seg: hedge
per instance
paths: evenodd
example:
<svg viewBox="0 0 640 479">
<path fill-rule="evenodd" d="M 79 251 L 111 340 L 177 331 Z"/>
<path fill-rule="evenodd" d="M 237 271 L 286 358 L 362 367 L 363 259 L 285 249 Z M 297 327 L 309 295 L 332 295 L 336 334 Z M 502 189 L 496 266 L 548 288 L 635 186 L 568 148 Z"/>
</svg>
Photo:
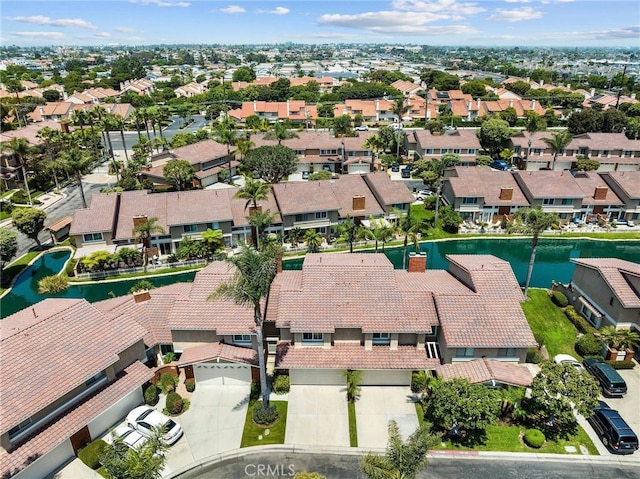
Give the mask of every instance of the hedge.
<svg viewBox="0 0 640 479">
<path fill-rule="evenodd" d="M 558 306 L 562 308 L 566 307 L 568 304 L 568 300 L 565 294 L 559 291 L 553 291 L 552 294 L 552 301 Z"/>
<path fill-rule="evenodd" d="M 86 465 L 90 468 L 95 470 L 101 467 L 101 459 L 109 445 L 102 439 L 97 439 L 79 451 L 78 458 Z"/>
<path fill-rule="evenodd" d="M 594 333 L 597 331 L 583 316 L 576 312 L 575 308 L 572 306 L 567 306 L 564 311 L 567 317 L 576 327 L 580 332 L 585 333 Z"/>
<path fill-rule="evenodd" d="M 184 383 L 186 388 L 187 392 L 192 392 L 194 391 L 196 386 L 195 379 L 191 378 L 187 378 Z"/>
<path fill-rule="evenodd" d="M 284 394 L 289 392 L 290 388 L 290 379 L 288 375 L 279 375 L 275 377 L 273 384 L 273 392 L 276 394 Z"/>
<path fill-rule="evenodd" d="M 525 433 L 523 439 L 526 444 L 531 447 L 537 449 L 543 446 L 546 440 L 545 436 L 540 430 L 536 429 L 528 429 Z"/>
<path fill-rule="evenodd" d="M 273 404 L 266 408 L 263 408 L 263 404 L 262 401 L 256 401 L 253 408 L 253 420 L 257 425 L 267 426 L 273 424 L 279 419 L 279 413 L 277 409 Z"/>
<path fill-rule="evenodd" d="M 155 406 L 159 400 L 159 396 L 158 389 L 155 385 L 151 384 L 144 390 L 144 399 L 146 404 L 151 406 Z"/>
<path fill-rule="evenodd" d="M 182 397 L 176 392 L 172 391 L 167 394 L 166 401 L 166 410 L 172 415 L 177 415 L 181 413 L 184 406 L 184 402 Z"/>
<path fill-rule="evenodd" d="M 610 365 L 615 369 L 632 369 L 635 367 L 635 363 L 632 361 L 623 361 L 609 360 L 604 362 Z"/>
<path fill-rule="evenodd" d="M 594 333 L 587 333 L 582 336 L 576 343 L 576 350 L 582 357 L 589 356 L 595 356 L 600 355 L 602 349 L 602 345 L 599 339 L 595 337 Z"/>
<path fill-rule="evenodd" d="M 164 372 L 161 376 L 158 384 L 161 390 L 166 394 L 167 394 L 175 390 L 176 381 L 177 377 L 169 372 Z"/>
</svg>

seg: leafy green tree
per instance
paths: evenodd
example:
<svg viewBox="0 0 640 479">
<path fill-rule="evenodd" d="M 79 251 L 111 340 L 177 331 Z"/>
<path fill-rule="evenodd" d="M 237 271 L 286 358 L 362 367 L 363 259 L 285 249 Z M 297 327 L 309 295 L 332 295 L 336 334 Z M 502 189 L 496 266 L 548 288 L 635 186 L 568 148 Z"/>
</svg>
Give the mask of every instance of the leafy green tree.
<svg viewBox="0 0 640 479">
<path fill-rule="evenodd" d="M 4 265 L 8 263 L 16 254 L 18 249 L 17 234 L 12 230 L 8 228 L 0 228 L 0 271 L 3 269 Z"/>
<path fill-rule="evenodd" d="M 354 223 L 349 215 L 347 215 L 344 220 L 338 225 L 337 230 L 341 240 L 349 243 L 349 247 L 350 253 L 353 253 L 353 244 L 357 238 L 357 233 L 358 227 Z"/>
<path fill-rule="evenodd" d="M 499 113 L 499 117 L 504 120 L 510 125 L 508 126 L 514 126 L 518 120 L 518 116 L 517 112 L 514 107 L 508 107 Z"/>
<path fill-rule="evenodd" d="M 370 479 L 415 479 L 427 464 L 427 451 L 437 443 L 437 439 L 430 434 L 431 424 L 425 423 L 421 426 L 408 437 L 406 441 L 403 440 L 396 422 L 392 420 L 389 424 L 388 435 L 389 433 L 388 445 L 384 456 L 369 453 L 362 458 L 361 469 Z"/>
<path fill-rule="evenodd" d="M 594 171 L 598 170 L 600 166 L 600 162 L 598 160 L 586 158 L 579 158 L 576 163 L 576 168 L 575 166 L 576 171 Z"/>
<path fill-rule="evenodd" d="M 296 133 L 290 130 L 290 125 L 288 121 L 278 121 L 272 125 L 272 129 L 268 131 L 265 135 L 265 139 L 272 140 L 277 140 L 279 145 L 281 145 L 283 140 L 299 137 Z"/>
<path fill-rule="evenodd" d="M 440 219 L 442 226 L 443 230 L 450 233 L 457 233 L 459 226 L 462 221 L 462 216 L 450 205 L 446 205 L 440 209 Z"/>
<path fill-rule="evenodd" d="M 527 295 L 535 260 L 537 247 L 540 234 L 554 224 L 559 222 L 559 218 L 557 214 L 544 212 L 540 206 L 535 207 L 518 208 L 514 214 L 515 224 L 514 229 L 522 233 L 532 235 L 531 252 L 524 292 L 525 298 Z"/>
<path fill-rule="evenodd" d="M 330 171 L 321 170 L 313 173 L 309 176 L 309 181 L 319 181 L 328 180 L 332 179 L 333 175 Z"/>
<path fill-rule="evenodd" d="M 269 145 L 259 147 L 248 152 L 244 161 L 246 171 L 254 172 L 267 183 L 271 184 L 275 184 L 296 171 L 297 167 L 297 157 L 295 151 L 283 145 Z"/>
<path fill-rule="evenodd" d="M 541 139 L 548 147 L 552 149 L 553 155 L 553 160 L 552 169 L 555 169 L 555 165 L 558 155 L 564 151 L 566 147 L 570 144 L 573 138 L 570 132 L 566 130 L 562 130 L 553 134 L 551 137 L 545 137 Z"/>
<path fill-rule="evenodd" d="M 240 253 L 228 258 L 227 261 L 235 267 L 235 271 L 233 279 L 221 284 L 208 296 L 209 300 L 224 299 L 231 300 L 239 305 L 253 308 L 253 315 L 257 339 L 256 343 L 258 356 L 262 402 L 262 406 L 265 411 L 269 408 L 269 388 L 267 383 L 266 366 L 264 351 L 263 324 L 264 313 L 261 309 L 265 298 L 268 296 L 271 285 L 276 275 L 278 258 L 273 250 L 267 249 L 262 253 L 252 248 L 243 245 Z"/>
<path fill-rule="evenodd" d="M 487 92 L 486 88 L 486 84 L 483 80 L 479 79 L 474 79 L 463 84 L 461 87 L 462 92 L 466 94 L 470 94 L 474 98 L 480 98 L 486 96 Z"/>
<path fill-rule="evenodd" d="M 178 191 L 183 190 L 193 179 L 195 172 L 194 167 L 186 160 L 171 160 L 164 165 L 163 170 L 163 176 L 175 184 Z"/>
<path fill-rule="evenodd" d="M 224 247 L 224 238 L 223 234 L 221 230 L 209 228 L 201 234 L 201 242 L 203 246 L 204 251 L 208 258 L 212 258 L 215 253 L 216 253 Z"/>
<path fill-rule="evenodd" d="M 492 162 L 492 158 L 490 156 L 486 155 L 479 155 L 476 159 L 476 165 L 479 166 L 487 166 Z"/>
<path fill-rule="evenodd" d="M 531 89 L 531 85 L 528 82 L 519 80 L 520 81 L 513 82 L 506 85 L 505 88 L 515 93 L 520 96 L 524 96 Z"/>
<path fill-rule="evenodd" d="M 45 221 L 47 217 L 46 213 L 42 210 L 30 207 L 22 207 L 18 208 L 15 208 L 12 213 L 12 223 L 17 229 L 17 230 L 36 242 L 38 248 L 42 245 L 38 237 L 39 233 L 43 230 Z"/>
<path fill-rule="evenodd" d="M 237 68 L 234 72 L 232 76 L 232 82 L 245 82 L 249 83 L 254 81 L 256 78 L 256 74 L 254 70 L 249 67 L 244 66 Z"/>
<path fill-rule="evenodd" d="M 157 430 L 141 445 L 134 449 L 125 444 L 122 438 L 112 432 L 112 440 L 104 452 L 100 462 L 108 477 L 112 479 L 160 479 L 166 463 L 166 452 L 169 446 L 161 441 L 163 430 Z"/>
<path fill-rule="evenodd" d="M 477 133 L 482 148 L 487 151 L 492 158 L 496 158 L 504 147 L 508 139 L 511 137 L 512 133 L 507 122 L 498 118 L 491 118 L 483 122 Z"/>
<path fill-rule="evenodd" d="M 352 122 L 351 118 L 348 114 L 344 114 L 335 118 L 333 122 L 333 128 L 335 137 L 343 136 L 347 135 L 352 132 Z"/>
<path fill-rule="evenodd" d="M 304 236 L 304 240 L 307 246 L 309 252 L 313 253 L 317 253 L 322 243 L 322 236 L 317 232 L 313 229 L 310 229 L 305 232 Z"/>
<path fill-rule="evenodd" d="M 323 475 L 316 472 L 309 472 L 303 471 L 295 474 L 294 479 L 325 479 L 327 478 Z"/>
<path fill-rule="evenodd" d="M 456 378 L 449 381 L 438 382 L 433 387 L 430 394 L 425 400 L 425 406 L 426 416 L 437 425 L 449 430 L 456 425 L 467 431 L 484 431 L 487 427 L 495 422 L 500 412 L 500 402 L 495 393 L 481 384 L 472 384 L 466 379 Z"/>
<path fill-rule="evenodd" d="M 233 175 L 231 163 L 232 156 L 230 147 L 236 143 L 236 129 L 234 121 L 231 117 L 226 115 L 216 123 L 214 129 L 214 137 L 217 142 L 227 145 L 227 157 L 228 179 L 230 182 Z"/>
<path fill-rule="evenodd" d="M 58 293 L 63 291 L 67 289 L 68 285 L 68 278 L 65 274 L 59 275 L 52 275 L 42 278 L 38 283 L 38 294 L 47 294 Z"/>
<path fill-rule="evenodd" d="M 58 159 L 59 163 L 66 172 L 74 175 L 80 192 L 83 208 L 87 208 L 87 204 L 82 184 L 82 175 L 88 172 L 95 159 L 88 153 L 74 146 L 60 152 Z"/>
<path fill-rule="evenodd" d="M 527 170 L 528 161 L 531 153 L 532 138 L 532 134 L 543 129 L 547 127 L 543 117 L 534 112 L 527 112 L 526 115 L 525 129 L 528 134 L 528 146 L 526 154 L 525 170 Z"/>
</svg>

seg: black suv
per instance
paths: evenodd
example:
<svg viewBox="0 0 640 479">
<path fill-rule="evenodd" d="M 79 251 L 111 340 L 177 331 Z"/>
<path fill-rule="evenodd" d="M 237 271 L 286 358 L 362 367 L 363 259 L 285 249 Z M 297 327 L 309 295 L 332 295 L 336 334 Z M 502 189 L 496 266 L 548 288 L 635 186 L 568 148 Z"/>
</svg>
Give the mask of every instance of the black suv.
<svg viewBox="0 0 640 479">
<path fill-rule="evenodd" d="M 599 382 L 604 396 L 611 397 L 621 397 L 625 395 L 627 391 L 627 386 L 625 381 L 613 367 L 598 358 L 586 358 L 583 363 L 587 371 L 593 375 Z"/>
<path fill-rule="evenodd" d="M 603 444 L 609 448 L 612 453 L 617 454 L 632 454 L 639 448 L 638 438 L 629 426 L 620 415 L 618 411 L 610 409 L 602 400 L 599 405 L 594 409 L 594 413 L 588 419 L 594 430 L 602 440 Z"/>
</svg>

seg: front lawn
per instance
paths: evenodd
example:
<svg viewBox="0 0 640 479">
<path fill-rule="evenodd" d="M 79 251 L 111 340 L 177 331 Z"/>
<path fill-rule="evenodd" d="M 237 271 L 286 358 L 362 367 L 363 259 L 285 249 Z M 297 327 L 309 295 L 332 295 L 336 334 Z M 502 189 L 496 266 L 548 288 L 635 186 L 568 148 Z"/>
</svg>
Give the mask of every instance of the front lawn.
<svg viewBox="0 0 640 479">
<path fill-rule="evenodd" d="M 254 423 L 252 416 L 252 411 L 254 403 L 249 404 L 247 411 L 241 444 L 240 448 L 260 445 L 273 444 L 284 444 L 286 427 L 287 412 L 288 402 L 284 401 L 270 401 L 270 404 L 276 407 L 280 416 L 277 422 L 272 426 L 265 428 Z"/>
<path fill-rule="evenodd" d="M 357 427 L 355 403 L 352 402 L 348 402 L 348 409 L 349 429 L 350 443 L 350 447 L 358 447 Z"/>
<path fill-rule="evenodd" d="M 464 446 L 456 443 L 454 444 L 449 440 L 434 447 L 434 449 L 443 450 L 465 450 L 488 451 L 519 452 L 559 454 L 572 454 L 581 455 L 580 446 L 583 445 L 588 449 L 590 455 L 598 455 L 597 449 L 585 431 L 578 425 L 578 432 L 574 435 L 570 436 L 566 439 L 559 439 L 555 441 L 548 440 L 541 448 L 537 449 L 529 447 L 522 441 L 521 436 L 524 432 L 524 428 L 520 426 L 505 426 L 493 425 L 486 428 L 486 440 L 484 444 L 479 445 L 472 447 Z M 565 450 L 565 446 L 572 446 L 576 448 L 576 453 L 570 453 Z"/>
<path fill-rule="evenodd" d="M 551 358 L 558 354 L 569 354 L 580 359 L 576 352 L 574 347 L 576 339 L 577 330 L 565 315 L 563 311 L 552 302 L 547 291 L 543 289 L 529 289 L 529 296 L 530 299 L 522 304 L 522 308 L 538 344 L 545 345 Z"/>
</svg>

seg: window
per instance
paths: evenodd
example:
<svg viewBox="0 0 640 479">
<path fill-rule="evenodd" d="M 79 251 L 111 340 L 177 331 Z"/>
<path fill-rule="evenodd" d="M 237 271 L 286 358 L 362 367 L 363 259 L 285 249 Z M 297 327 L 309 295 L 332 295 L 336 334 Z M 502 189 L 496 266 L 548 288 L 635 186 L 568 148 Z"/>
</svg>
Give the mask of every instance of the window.
<svg viewBox="0 0 640 479">
<path fill-rule="evenodd" d="M 440 150 L 442 154 L 444 154 L 449 153 L 449 149 L 447 148 L 443 148 Z"/>
<path fill-rule="evenodd" d="M 478 204 L 478 198 L 476 197 L 463 197 L 462 200 L 462 204 Z"/>
<path fill-rule="evenodd" d="M 294 150 L 297 156 L 304 156 L 305 150 L 301 150 L 295 149 L 297 150 Z"/>
<path fill-rule="evenodd" d="M 305 343 L 323 343 L 324 340 L 323 333 L 303 333 L 302 342 Z"/>
<path fill-rule="evenodd" d="M 192 233 L 197 232 L 197 225 L 184 225 L 183 228 L 183 232 L 186 233 Z"/>
<path fill-rule="evenodd" d="M 9 437 L 11 438 L 15 436 L 22 431 L 30 427 L 32 423 L 31 419 L 27 417 L 27 419 L 23 421 L 19 424 L 8 431 Z"/>
<path fill-rule="evenodd" d="M 373 344 L 376 345 L 389 345 L 390 343 L 390 333 L 373 333 Z"/>
<path fill-rule="evenodd" d="M 101 233 L 91 233 L 87 234 L 83 234 L 83 242 L 92 242 L 103 241 L 103 234 Z"/>
<path fill-rule="evenodd" d="M 611 305 L 613 305 L 614 298 L 612 297 L 610 297 L 609 305 L 613 306 Z"/>
<path fill-rule="evenodd" d="M 608 157 L 610 153 L 609 150 L 602 150 L 601 154 L 599 155 L 602 157 Z"/>
<path fill-rule="evenodd" d="M 326 150 L 322 149 L 320 150 L 320 154 L 321 156 L 334 155 L 338 155 L 339 153 L 337 149 Z"/>
<path fill-rule="evenodd" d="M 573 203 L 573 199 L 572 199 L 564 198 L 566 199 L 562 199 L 561 202 L 562 205 L 572 205 Z"/>
<path fill-rule="evenodd" d="M 457 348 L 456 351 L 456 356 L 459 357 L 473 357 L 474 355 L 474 348 Z"/>
<path fill-rule="evenodd" d="M 629 158 L 632 157 L 632 152 L 630 151 L 624 151 L 624 156 L 625 158 Z"/>
<path fill-rule="evenodd" d="M 472 148 L 468 149 L 468 154 L 476 154 L 476 149 Z"/>
<path fill-rule="evenodd" d="M 316 212 L 315 214 L 315 218 L 316 220 L 325 219 L 329 216 L 328 215 L 327 211 L 323 211 L 321 212 Z"/>
<path fill-rule="evenodd" d="M 307 221 L 307 214 L 297 214 L 295 217 L 295 221 L 298 222 L 302 222 Z"/>
<path fill-rule="evenodd" d="M 234 343 L 240 343 L 244 344 L 251 343 L 252 337 L 251 339 L 251 335 L 246 335 L 242 334 L 240 335 L 233 335 L 232 339 Z"/>
<path fill-rule="evenodd" d="M 461 151 L 460 148 L 454 148 L 453 151 L 454 154 L 460 154 Z"/>
<path fill-rule="evenodd" d="M 516 154 L 519 154 L 521 151 L 521 147 L 519 146 L 514 146 L 513 152 Z"/>
<path fill-rule="evenodd" d="M 219 222 L 215 222 L 207 224 L 207 227 L 213 230 L 217 230 L 221 228 L 220 227 Z"/>
<path fill-rule="evenodd" d="M 543 205 L 554 205 L 555 203 L 555 199 L 551 198 L 546 198 L 544 199 L 543 200 Z"/>
<path fill-rule="evenodd" d="M 498 351 L 498 357 L 515 357 L 516 353 L 515 348 L 499 348 Z"/>
<path fill-rule="evenodd" d="M 434 149 L 432 148 L 428 148 L 424 150 L 425 152 L 425 154 L 432 154 L 434 153 Z"/>
<path fill-rule="evenodd" d="M 534 148 L 533 150 L 533 154 L 538 155 L 540 155 L 542 151 L 540 148 Z"/>
</svg>

